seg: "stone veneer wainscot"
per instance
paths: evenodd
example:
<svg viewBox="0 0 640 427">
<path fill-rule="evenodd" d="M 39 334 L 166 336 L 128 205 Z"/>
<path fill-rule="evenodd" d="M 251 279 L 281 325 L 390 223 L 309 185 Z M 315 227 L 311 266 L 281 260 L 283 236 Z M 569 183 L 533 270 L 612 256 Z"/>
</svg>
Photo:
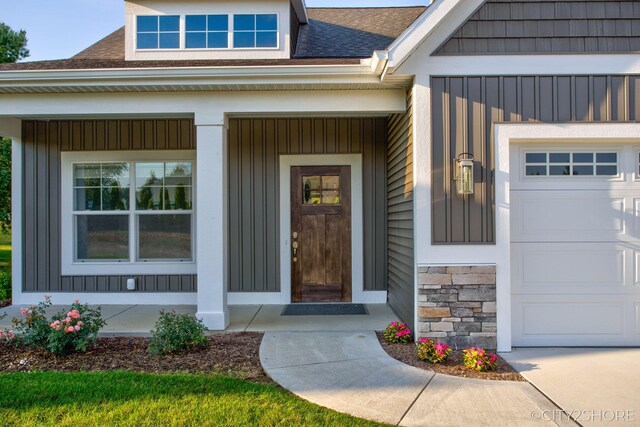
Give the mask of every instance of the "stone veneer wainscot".
<svg viewBox="0 0 640 427">
<path fill-rule="evenodd" d="M 433 267 L 419 267 L 418 316 L 417 332 L 419 338 L 425 337 L 437 340 L 459 349 L 471 346 L 480 346 L 492 349 L 496 349 L 496 266 L 431 266 Z"/>
</svg>

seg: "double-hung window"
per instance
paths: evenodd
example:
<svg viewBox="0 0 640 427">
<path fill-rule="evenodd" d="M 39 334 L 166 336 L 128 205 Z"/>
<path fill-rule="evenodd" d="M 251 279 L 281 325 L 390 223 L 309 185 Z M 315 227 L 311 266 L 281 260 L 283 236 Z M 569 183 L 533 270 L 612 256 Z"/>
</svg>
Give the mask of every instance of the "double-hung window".
<svg viewBox="0 0 640 427">
<path fill-rule="evenodd" d="M 145 15 L 137 16 L 136 25 L 137 49 L 180 49 L 180 16 L 176 15 L 165 16 Z"/>
<path fill-rule="evenodd" d="M 277 14 L 238 14 L 234 16 L 234 48 L 273 48 L 278 47 L 278 18 Z"/>
<path fill-rule="evenodd" d="M 185 47 L 188 49 L 223 49 L 228 48 L 229 42 L 229 19 L 228 15 L 187 15 L 185 20 L 186 22 L 185 31 Z"/>
<path fill-rule="evenodd" d="M 78 157 L 78 153 L 64 153 L 63 158 L 63 196 L 72 205 L 70 209 L 63 204 L 63 274 L 85 274 L 84 268 L 100 269 L 103 265 L 106 274 L 190 274 L 195 272 L 194 255 L 194 160 L 168 160 L 168 155 L 159 160 L 115 161 L 108 160 L 90 161 Z"/>
</svg>

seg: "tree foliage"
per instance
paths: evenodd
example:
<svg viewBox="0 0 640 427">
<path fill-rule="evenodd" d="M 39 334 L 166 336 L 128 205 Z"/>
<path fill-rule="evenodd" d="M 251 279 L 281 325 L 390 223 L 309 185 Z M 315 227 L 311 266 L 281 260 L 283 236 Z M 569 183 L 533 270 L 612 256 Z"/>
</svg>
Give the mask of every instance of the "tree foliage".
<svg viewBox="0 0 640 427">
<path fill-rule="evenodd" d="M 9 26 L 3 23 L 0 23 L 0 63 L 14 63 L 29 56 L 29 51 L 27 48 L 27 39 L 25 30 L 16 31 L 12 30 Z"/>
</svg>

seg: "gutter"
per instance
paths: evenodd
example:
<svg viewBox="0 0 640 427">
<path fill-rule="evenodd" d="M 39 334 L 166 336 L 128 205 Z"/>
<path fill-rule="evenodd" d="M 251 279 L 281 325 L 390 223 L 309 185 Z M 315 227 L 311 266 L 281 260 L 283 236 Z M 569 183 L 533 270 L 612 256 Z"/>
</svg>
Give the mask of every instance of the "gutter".
<svg viewBox="0 0 640 427">
<path fill-rule="evenodd" d="M 157 86 L 217 85 L 224 86 L 238 84 L 268 85 L 281 84 L 381 84 L 378 70 L 374 69 L 371 60 L 362 60 L 360 64 L 330 65 L 259 66 L 231 67 L 200 67 L 144 68 L 76 70 L 34 70 L 4 71 L 0 72 L 0 93 L 10 90 L 14 92 L 22 88 L 32 91 L 41 88 L 61 88 L 71 86 L 89 89 L 93 87 L 107 88 L 111 86 L 132 87 Z"/>
</svg>

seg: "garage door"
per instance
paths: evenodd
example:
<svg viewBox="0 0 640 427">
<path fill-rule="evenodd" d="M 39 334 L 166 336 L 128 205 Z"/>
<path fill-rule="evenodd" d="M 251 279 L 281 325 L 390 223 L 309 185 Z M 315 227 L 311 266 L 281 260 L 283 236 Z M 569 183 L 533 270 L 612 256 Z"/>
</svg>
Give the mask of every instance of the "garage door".
<svg viewBox="0 0 640 427">
<path fill-rule="evenodd" d="M 511 205 L 512 337 L 514 346 L 639 346 L 640 340 L 640 147 L 621 145 L 567 146 L 513 145 L 511 149 Z"/>
</svg>

